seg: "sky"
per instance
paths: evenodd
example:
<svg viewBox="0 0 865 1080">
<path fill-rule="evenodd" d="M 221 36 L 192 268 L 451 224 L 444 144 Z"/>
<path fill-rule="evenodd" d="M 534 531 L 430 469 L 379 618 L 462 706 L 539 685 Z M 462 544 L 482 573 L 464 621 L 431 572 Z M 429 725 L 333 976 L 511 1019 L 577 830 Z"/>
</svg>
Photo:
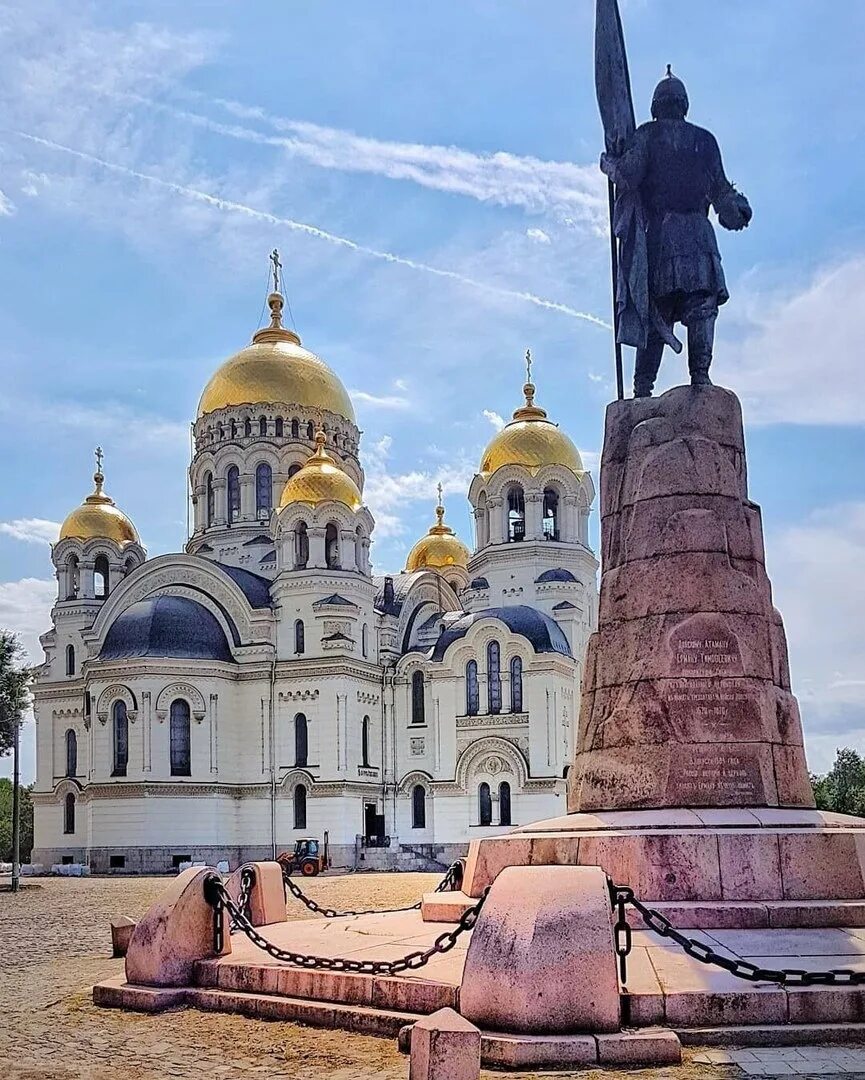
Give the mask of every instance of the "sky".
<svg viewBox="0 0 865 1080">
<path fill-rule="evenodd" d="M 105 447 L 106 488 L 136 524 L 150 555 L 180 550 L 185 540 L 189 429 L 201 390 L 220 362 L 245 344 L 262 319 L 270 249 L 280 248 L 292 316 L 305 345 L 328 360 L 352 394 L 361 430 L 366 499 L 377 521 L 373 556 L 377 572 L 399 571 L 413 542 L 432 524 L 436 482 L 443 482 L 448 521 L 470 542 L 468 486 L 487 440 L 520 403 L 525 348 L 532 347 L 538 401 L 577 443 L 596 478 L 605 404 L 613 397 L 605 191 L 596 161 L 603 142 L 593 90 L 593 0 L 440 0 L 435 4 L 270 1 L 43 0 L 38 4 L 0 3 L 0 452 L 0 626 L 16 630 L 36 663 L 55 591 L 49 546 L 64 516 L 90 491 L 94 445 Z M 717 134 L 729 176 L 751 199 L 755 218 L 747 232 L 720 236 L 731 301 L 719 317 L 714 378 L 741 395 L 745 412 L 751 497 L 763 507 L 769 573 L 786 626 L 812 770 L 827 770 L 839 745 L 865 749 L 865 406 L 860 373 L 865 314 L 865 113 L 860 106 L 865 4 L 803 0 L 625 0 L 622 6 L 638 118 L 647 119 L 652 90 L 668 62 L 688 84 L 692 119 Z M 667 354 L 660 389 L 684 381 L 682 360 Z M 23 775 L 33 778 L 32 725 L 24 738 Z"/>
</svg>

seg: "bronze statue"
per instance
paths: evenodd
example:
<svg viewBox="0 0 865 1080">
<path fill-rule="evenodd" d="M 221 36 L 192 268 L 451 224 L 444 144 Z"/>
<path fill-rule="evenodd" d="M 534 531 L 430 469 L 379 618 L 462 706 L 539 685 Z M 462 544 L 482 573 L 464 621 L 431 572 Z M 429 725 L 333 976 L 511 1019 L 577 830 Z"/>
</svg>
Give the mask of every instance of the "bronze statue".
<svg viewBox="0 0 865 1080">
<path fill-rule="evenodd" d="M 707 216 L 711 205 L 723 227 L 737 231 L 747 226 L 753 213 L 746 198 L 734 188 L 724 173 L 719 147 L 712 133 L 685 120 L 690 105 L 684 83 L 669 70 L 655 89 L 651 109 L 653 120 L 634 129 L 629 81 L 617 5 L 609 0 L 598 0 L 596 79 L 607 144 L 600 166 L 611 182 L 612 230 L 619 243 L 613 252 L 616 281 L 616 341 L 637 347 L 634 383 L 635 397 L 651 396 L 666 343 L 679 353 L 681 347 L 672 330 L 681 321 L 687 328 L 689 370 L 693 386 L 709 385 L 715 322 L 719 307 L 729 299 L 713 227 Z M 621 396 L 620 348 L 617 352 Z"/>
</svg>

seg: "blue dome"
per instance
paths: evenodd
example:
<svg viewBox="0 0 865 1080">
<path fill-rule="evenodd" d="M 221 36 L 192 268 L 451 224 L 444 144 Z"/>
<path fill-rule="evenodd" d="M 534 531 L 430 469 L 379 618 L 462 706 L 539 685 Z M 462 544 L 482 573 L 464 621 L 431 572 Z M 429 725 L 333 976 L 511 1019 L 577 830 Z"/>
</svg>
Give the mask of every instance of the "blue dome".
<svg viewBox="0 0 865 1080">
<path fill-rule="evenodd" d="M 222 627 L 213 614 L 201 604 L 185 597 L 159 596 L 137 602 L 121 613 L 108 630 L 100 655 L 103 660 L 128 659 L 142 657 L 159 657 L 232 661 L 232 655 Z"/>
<path fill-rule="evenodd" d="M 435 662 L 441 662 L 448 647 L 454 642 L 465 636 L 471 626 L 480 619 L 495 618 L 503 623 L 513 632 L 521 635 L 529 641 L 536 653 L 557 653 L 568 656 L 572 655 L 568 641 L 560 626 L 546 614 L 526 605 L 512 605 L 514 606 L 483 609 L 477 612 L 464 615 L 446 629 L 440 636 L 432 652 L 430 659 Z"/>
<path fill-rule="evenodd" d="M 535 579 L 535 583 L 558 582 L 577 582 L 575 576 L 569 571 L 563 568 L 555 568 L 543 572 L 540 576 Z"/>
<path fill-rule="evenodd" d="M 489 589 L 489 581 L 484 577 L 478 577 L 471 580 L 470 584 L 470 588 L 475 589 Z"/>
</svg>

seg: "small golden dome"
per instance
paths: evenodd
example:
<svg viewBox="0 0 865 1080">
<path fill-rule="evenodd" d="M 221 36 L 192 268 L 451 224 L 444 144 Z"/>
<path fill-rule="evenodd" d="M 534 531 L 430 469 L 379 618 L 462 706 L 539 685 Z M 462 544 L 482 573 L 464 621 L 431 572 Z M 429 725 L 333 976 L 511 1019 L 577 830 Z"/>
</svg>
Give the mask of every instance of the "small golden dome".
<svg viewBox="0 0 865 1080">
<path fill-rule="evenodd" d="M 218 409 L 243 405 L 280 404 L 325 410 L 355 423 L 355 415 L 349 395 L 337 376 L 321 358 L 301 346 L 299 335 L 281 325 L 281 316 L 284 299 L 278 292 L 272 292 L 268 298 L 271 314 L 271 325 L 255 333 L 250 345 L 242 349 L 222 364 L 210 379 L 201 396 L 197 414 L 199 418 Z"/>
<path fill-rule="evenodd" d="M 341 502 L 355 512 L 362 506 L 362 496 L 356 483 L 324 448 L 326 436 L 323 430 L 316 432 L 316 449 L 301 469 L 287 480 L 280 501 L 280 510 L 296 501 L 316 505 L 325 501 Z"/>
<path fill-rule="evenodd" d="M 441 489 L 439 486 L 439 503 L 436 508 L 437 523 L 414 545 L 407 558 L 406 569 L 409 573 L 424 569 L 444 570 L 450 567 L 466 568 L 470 557 L 470 551 L 454 533 L 452 529 L 443 523 L 445 510 L 441 502 Z"/>
<path fill-rule="evenodd" d="M 112 540 L 121 546 L 131 542 L 139 543 L 139 536 L 132 522 L 115 504 L 113 500 L 103 490 L 104 476 L 101 470 L 102 451 L 97 447 L 97 470 L 94 476 L 95 490 L 85 498 L 84 502 L 67 516 L 60 528 L 59 540 L 70 538 L 85 540 L 100 538 Z"/>
<path fill-rule="evenodd" d="M 520 465 L 525 467 L 533 474 L 545 465 L 558 464 L 563 465 L 578 473 L 583 472 L 583 465 L 578 449 L 569 437 L 547 418 L 546 411 L 534 404 L 535 385 L 528 380 L 523 388 L 526 403 L 514 412 L 512 421 L 494 436 L 488 445 L 481 459 L 480 473 L 491 474 L 504 465 Z M 530 365 L 530 353 L 526 358 Z"/>
</svg>

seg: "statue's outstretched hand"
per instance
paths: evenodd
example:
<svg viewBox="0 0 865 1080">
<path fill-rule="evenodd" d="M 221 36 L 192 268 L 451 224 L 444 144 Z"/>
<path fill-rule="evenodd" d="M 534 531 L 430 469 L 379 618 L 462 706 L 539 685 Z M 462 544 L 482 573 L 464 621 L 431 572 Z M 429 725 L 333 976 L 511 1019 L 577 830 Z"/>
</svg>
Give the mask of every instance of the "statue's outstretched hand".
<svg viewBox="0 0 865 1080">
<path fill-rule="evenodd" d="M 733 231 L 740 231 L 748 226 L 754 213 L 746 197 L 731 186 L 728 192 L 718 200 L 716 206 L 719 222 L 724 228 Z"/>
</svg>

